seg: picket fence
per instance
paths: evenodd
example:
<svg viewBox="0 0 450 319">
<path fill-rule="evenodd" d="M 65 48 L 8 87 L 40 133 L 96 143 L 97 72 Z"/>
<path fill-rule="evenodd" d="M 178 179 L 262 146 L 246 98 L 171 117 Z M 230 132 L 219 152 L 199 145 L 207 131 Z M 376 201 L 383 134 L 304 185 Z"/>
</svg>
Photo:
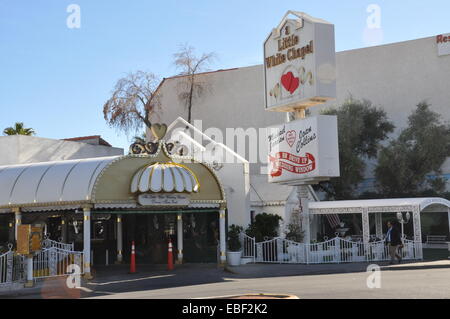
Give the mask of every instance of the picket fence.
<svg viewBox="0 0 450 319">
<path fill-rule="evenodd" d="M 245 234 L 240 234 L 241 242 L 243 249 L 243 257 L 248 258 L 253 258 L 255 263 L 298 264 L 331 264 L 380 261 L 386 261 L 390 260 L 389 249 L 385 241 L 372 242 L 367 244 L 360 242 L 349 241 L 341 238 L 335 238 L 324 242 L 307 244 L 299 243 L 282 238 L 277 238 L 270 240 L 256 243 L 255 239 L 250 237 Z M 404 240 L 404 247 L 400 252 L 404 260 L 416 260 L 421 259 L 419 252 L 420 247 L 419 244 L 408 240 Z"/>
<path fill-rule="evenodd" d="M 80 274 L 84 274 L 83 252 L 74 251 L 74 245 L 62 243 L 47 239 L 43 241 L 43 250 L 33 255 L 33 279 L 36 280 L 53 277 L 72 275 L 75 267 L 70 265 L 75 265 Z M 27 267 L 28 259 L 24 256 L 16 254 L 12 249 L 12 245 L 9 245 L 9 251 L 0 256 L 0 288 L 15 283 L 23 283 L 27 278 Z"/>
</svg>

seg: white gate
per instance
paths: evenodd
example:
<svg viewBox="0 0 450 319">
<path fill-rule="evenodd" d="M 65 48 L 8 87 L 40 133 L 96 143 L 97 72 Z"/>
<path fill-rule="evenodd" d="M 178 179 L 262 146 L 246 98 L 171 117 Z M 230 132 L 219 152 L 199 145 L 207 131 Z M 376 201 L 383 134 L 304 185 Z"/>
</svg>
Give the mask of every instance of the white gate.
<svg viewBox="0 0 450 319">
<path fill-rule="evenodd" d="M 5 285 L 11 284 L 15 282 L 22 282 L 25 278 L 24 257 L 19 255 L 15 255 L 11 248 L 8 252 L 0 256 L 0 286 Z"/>
<path fill-rule="evenodd" d="M 80 270 L 80 274 L 84 274 L 83 259 L 83 252 L 79 252 L 70 250 L 66 250 L 54 247 L 44 249 L 33 257 L 33 278 L 38 279 L 70 275 L 71 273 L 68 272 L 68 265 L 77 265 Z"/>
<path fill-rule="evenodd" d="M 252 258 L 255 262 L 255 238 L 250 237 L 244 233 L 240 233 L 240 240 L 242 248 L 242 257 L 245 258 Z"/>
<path fill-rule="evenodd" d="M 281 238 L 275 238 L 275 239 L 259 243 L 256 243 L 256 256 L 255 261 L 261 263 L 305 263 L 306 260 L 305 255 L 305 244 L 298 243 Z"/>
</svg>

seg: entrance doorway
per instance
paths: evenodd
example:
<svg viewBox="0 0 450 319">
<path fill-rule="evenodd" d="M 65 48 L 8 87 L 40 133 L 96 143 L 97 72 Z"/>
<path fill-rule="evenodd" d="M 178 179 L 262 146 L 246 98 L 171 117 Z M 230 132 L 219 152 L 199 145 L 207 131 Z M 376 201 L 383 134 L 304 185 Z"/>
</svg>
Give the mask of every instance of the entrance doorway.
<svg viewBox="0 0 450 319">
<path fill-rule="evenodd" d="M 178 249 L 177 244 L 178 239 L 177 226 L 177 215 L 173 213 L 131 214 L 123 213 L 123 230 L 124 262 L 130 262 L 132 240 L 135 242 L 136 259 L 136 263 L 141 264 L 167 264 L 168 241 L 170 236 L 173 247 L 173 254 L 176 259 Z M 219 212 L 194 212 L 192 213 L 183 213 L 183 259 L 185 263 L 217 263 L 217 249 L 219 238 Z"/>
</svg>

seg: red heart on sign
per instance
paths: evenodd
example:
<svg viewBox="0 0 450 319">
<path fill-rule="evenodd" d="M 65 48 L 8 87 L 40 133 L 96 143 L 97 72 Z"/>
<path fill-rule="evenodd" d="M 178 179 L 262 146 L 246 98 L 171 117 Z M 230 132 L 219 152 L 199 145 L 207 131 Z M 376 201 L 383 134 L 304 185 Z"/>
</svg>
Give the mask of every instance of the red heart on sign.
<svg viewBox="0 0 450 319">
<path fill-rule="evenodd" d="M 297 136 L 295 131 L 290 131 L 286 133 L 286 140 L 289 146 L 291 147 L 295 144 Z"/>
<path fill-rule="evenodd" d="M 296 91 L 299 86 L 300 83 L 299 78 L 294 76 L 292 72 L 288 72 L 281 77 L 281 82 L 283 86 L 286 90 L 292 94 Z"/>
</svg>

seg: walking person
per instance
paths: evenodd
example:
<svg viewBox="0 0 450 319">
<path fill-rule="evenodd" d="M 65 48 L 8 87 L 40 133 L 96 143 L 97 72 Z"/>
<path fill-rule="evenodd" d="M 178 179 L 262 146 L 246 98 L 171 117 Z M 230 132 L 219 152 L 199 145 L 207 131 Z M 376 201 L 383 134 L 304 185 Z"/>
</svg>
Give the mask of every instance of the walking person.
<svg viewBox="0 0 450 319">
<path fill-rule="evenodd" d="M 386 243 L 388 244 L 389 248 L 389 252 L 391 259 L 390 265 L 394 264 L 396 259 L 398 259 L 398 263 L 402 263 L 402 258 L 398 253 L 399 249 L 402 245 L 401 235 L 399 230 L 395 222 L 388 222 L 387 227 L 388 225 L 388 230 L 386 238 Z"/>
</svg>

